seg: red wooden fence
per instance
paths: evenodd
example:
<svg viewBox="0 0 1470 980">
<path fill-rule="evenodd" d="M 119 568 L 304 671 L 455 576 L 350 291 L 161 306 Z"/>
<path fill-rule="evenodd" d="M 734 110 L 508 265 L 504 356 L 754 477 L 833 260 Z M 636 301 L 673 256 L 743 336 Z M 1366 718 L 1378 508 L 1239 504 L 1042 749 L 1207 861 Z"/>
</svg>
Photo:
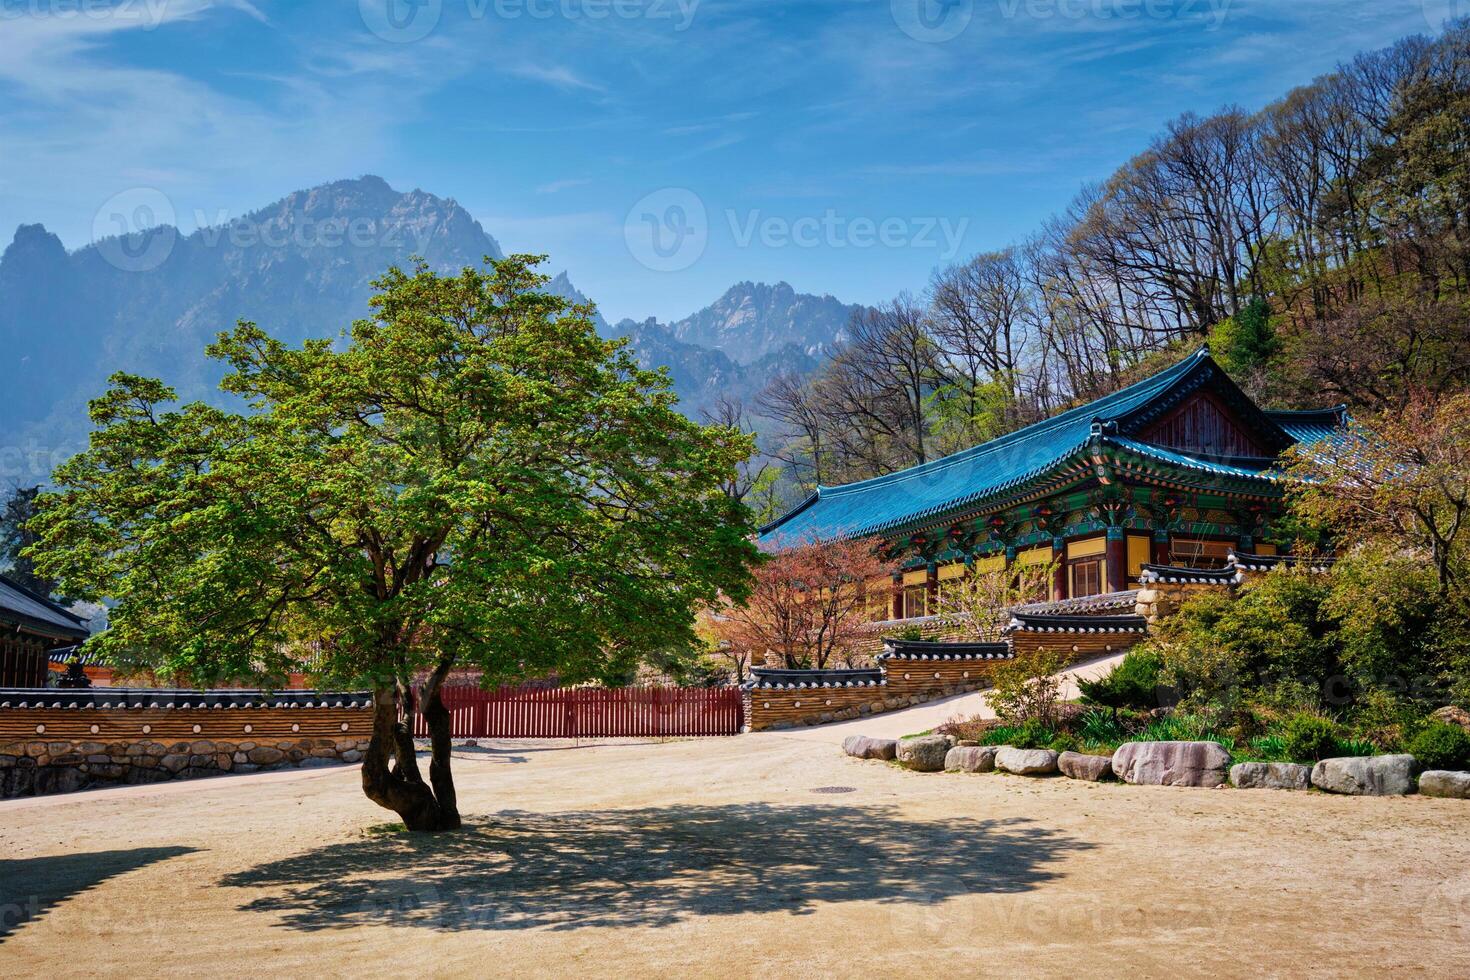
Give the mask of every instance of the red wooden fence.
<svg viewBox="0 0 1470 980">
<path fill-rule="evenodd" d="M 655 737 L 672 736 L 719 736 L 739 734 L 744 723 L 741 693 L 737 688 L 542 689 L 504 686 L 490 691 L 467 687 L 444 687 L 441 697 L 451 714 L 451 732 L 454 737 L 523 738 Z M 415 736 L 428 737 L 427 727 L 421 714 L 416 719 Z"/>
</svg>

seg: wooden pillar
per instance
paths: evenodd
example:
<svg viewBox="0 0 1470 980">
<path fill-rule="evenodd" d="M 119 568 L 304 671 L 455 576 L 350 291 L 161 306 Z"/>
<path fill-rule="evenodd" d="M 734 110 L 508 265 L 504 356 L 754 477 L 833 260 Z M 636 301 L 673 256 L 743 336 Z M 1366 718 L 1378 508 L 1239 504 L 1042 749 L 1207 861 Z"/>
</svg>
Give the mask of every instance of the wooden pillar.
<svg viewBox="0 0 1470 980">
<path fill-rule="evenodd" d="M 1170 541 L 1169 532 L 1162 530 L 1155 530 L 1153 537 L 1153 552 L 1152 563 L 1165 566 L 1170 565 Z"/>
<path fill-rule="evenodd" d="M 925 611 L 927 615 L 935 615 L 938 610 L 938 591 L 939 587 L 938 568 L 936 561 L 929 561 L 926 566 L 926 607 Z"/>
<path fill-rule="evenodd" d="M 1065 557 L 1065 542 L 1060 536 L 1052 539 L 1052 558 L 1055 565 L 1052 587 L 1052 600 L 1059 601 L 1067 598 L 1067 579 Z"/>
<path fill-rule="evenodd" d="M 892 579 L 891 604 L 891 620 L 900 620 L 904 618 L 903 601 L 903 575 L 901 571 L 894 574 Z"/>
<path fill-rule="evenodd" d="M 1109 527 L 1106 533 L 1106 550 L 1107 592 L 1120 592 L 1126 589 L 1126 572 L 1127 566 L 1125 533 L 1122 527 Z"/>
</svg>

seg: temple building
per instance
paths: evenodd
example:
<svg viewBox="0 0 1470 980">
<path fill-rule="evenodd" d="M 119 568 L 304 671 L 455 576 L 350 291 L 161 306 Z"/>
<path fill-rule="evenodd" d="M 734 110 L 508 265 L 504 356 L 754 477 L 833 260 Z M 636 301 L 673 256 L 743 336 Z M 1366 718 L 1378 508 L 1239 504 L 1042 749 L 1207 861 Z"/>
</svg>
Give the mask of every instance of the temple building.
<svg viewBox="0 0 1470 980">
<path fill-rule="evenodd" d="M 74 647 L 90 635 L 85 622 L 47 598 L 0 575 L 0 688 L 37 688 L 46 686 L 51 669 L 52 652 L 62 648 Z"/>
<path fill-rule="evenodd" d="M 1078 600 L 1136 590 L 1147 565 L 1223 570 L 1234 553 L 1261 556 L 1285 555 L 1289 543 L 1278 528 L 1286 482 L 1280 467 L 1282 453 L 1296 445 L 1332 438 L 1347 425 L 1344 407 L 1312 411 L 1267 411 L 1253 403 L 1202 348 L 1181 362 L 1120 391 L 965 451 L 876 479 L 819 489 L 786 515 L 761 530 L 763 544 L 772 545 L 847 537 L 875 537 L 902 563 L 892 582 L 869 586 L 871 618 L 877 621 L 921 618 L 936 611 L 939 590 L 971 569 L 985 573 L 1019 565 L 1057 563 L 1047 601 Z"/>
</svg>

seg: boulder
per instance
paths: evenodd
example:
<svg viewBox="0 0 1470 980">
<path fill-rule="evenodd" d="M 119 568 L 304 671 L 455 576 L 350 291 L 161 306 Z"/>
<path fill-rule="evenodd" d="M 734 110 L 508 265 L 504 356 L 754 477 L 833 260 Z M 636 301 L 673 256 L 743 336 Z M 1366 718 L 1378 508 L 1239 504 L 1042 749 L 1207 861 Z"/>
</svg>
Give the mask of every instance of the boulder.
<svg viewBox="0 0 1470 980">
<path fill-rule="evenodd" d="M 1000 770 L 1017 775 L 1043 775 L 1057 773 L 1059 753 L 1048 749 L 1019 749 L 1008 745 L 998 749 L 995 758 L 995 767 Z"/>
<path fill-rule="evenodd" d="M 1311 766 L 1286 763 L 1268 763 L 1252 762 L 1236 764 L 1230 770 L 1230 781 L 1236 788 L 1247 789 L 1307 790 L 1310 786 Z"/>
<path fill-rule="evenodd" d="M 1470 799 L 1470 772 L 1461 772 L 1438 770 L 1431 770 L 1423 773 L 1419 780 L 1419 792 L 1424 795 L 1434 797 L 1460 799 Z"/>
<path fill-rule="evenodd" d="M 75 768 L 52 768 L 39 770 L 35 778 L 36 791 L 38 795 L 54 793 L 68 793 L 83 789 L 87 784 L 87 777 Z"/>
<path fill-rule="evenodd" d="M 246 754 L 250 762 L 256 765 L 271 765 L 281 762 L 285 757 L 285 753 L 278 749 L 267 746 L 260 746 L 251 750 Z"/>
<path fill-rule="evenodd" d="M 961 745 L 950 749 L 946 755 L 944 767 L 946 771 L 958 771 L 974 773 L 992 772 L 995 767 L 996 747 L 988 746 Z"/>
<path fill-rule="evenodd" d="M 896 757 L 897 741 L 890 739 L 876 739 L 854 734 L 844 739 L 842 747 L 844 752 L 850 756 L 863 759 L 892 760 Z"/>
<path fill-rule="evenodd" d="M 1225 783 L 1231 760 L 1229 753 L 1218 743 L 1205 741 L 1129 742 L 1119 747 L 1112 758 L 1112 769 L 1119 778 L 1136 785 L 1166 785 L 1214 788 Z"/>
<path fill-rule="evenodd" d="M 897 743 L 896 754 L 897 761 L 910 770 L 921 772 L 938 772 L 944 770 L 946 756 L 953 743 L 948 736 L 935 735 L 928 735 L 903 739 Z"/>
<path fill-rule="evenodd" d="M 1406 754 L 1369 757 L 1336 758 L 1319 761 L 1313 768 L 1311 775 L 1311 785 L 1328 792 L 1352 795 L 1379 796 L 1404 795 L 1413 791 L 1414 757 Z"/>
<path fill-rule="evenodd" d="M 1062 773 L 1070 778 L 1094 782 L 1113 779 L 1114 774 L 1111 768 L 1111 756 L 1090 755 L 1068 751 L 1060 754 L 1057 761 L 1058 768 Z"/>
</svg>

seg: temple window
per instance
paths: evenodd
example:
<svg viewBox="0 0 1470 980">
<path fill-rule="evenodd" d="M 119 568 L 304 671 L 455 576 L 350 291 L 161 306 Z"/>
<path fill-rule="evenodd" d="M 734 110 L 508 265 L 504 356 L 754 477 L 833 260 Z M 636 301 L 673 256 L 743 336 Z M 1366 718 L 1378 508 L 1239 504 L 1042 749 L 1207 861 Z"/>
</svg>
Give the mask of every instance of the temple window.
<svg viewBox="0 0 1470 980">
<path fill-rule="evenodd" d="M 1070 594 L 1073 599 L 1103 594 L 1105 571 L 1103 557 L 1093 557 L 1069 561 Z"/>
<path fill-rule="evenodd" d="M 926 568 L 905 572 L 903 576 L 903 618 L 908 619 L 922 617 L 928 614 L 928 574 Z"/>
<path fill-rule="evenodd" d="M 1191 538 L 1185 538 L 1176 536 L 1171 539 L 1170 561 L 1176 567 L 1184 567 L 1210 569 L 1220 569 L 1226 566 L 1229 554 L 1235 547 L 1233 543 L 1228 541 Z"/>
</svg>

